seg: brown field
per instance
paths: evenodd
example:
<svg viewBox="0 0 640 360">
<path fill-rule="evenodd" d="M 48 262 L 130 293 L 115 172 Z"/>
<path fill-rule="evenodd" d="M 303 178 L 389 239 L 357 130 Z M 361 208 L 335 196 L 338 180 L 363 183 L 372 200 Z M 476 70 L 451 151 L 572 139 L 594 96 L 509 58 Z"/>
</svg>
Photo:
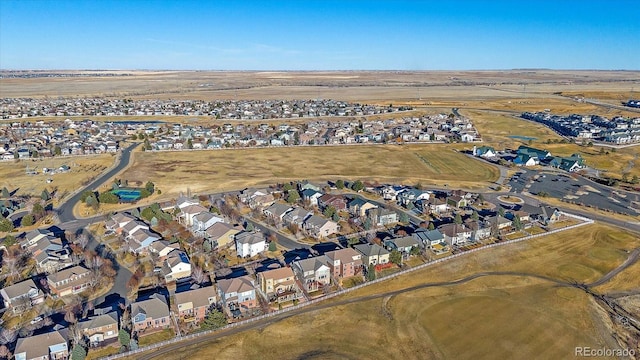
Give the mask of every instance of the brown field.
<svg viewBox="0 0 640 360">
<path fill-rule="evenodd" d="M 77 189 L 85 182 L 90 179 L 95 177 L 113 165 L 115 158 L 112 154 L 95 155 L 61 158 L 52 158 L 44 160 L 35 160 L 5 161 L 0 162 L 0 188 L 5 187 L 11 191 L 18 189 L 15 195 L 20 195 L 31 194 L 38 197 L 45 188 L 51 191 L 56 188 L 58 189 L 58 194 L 69 193 Z M 66 164 L 71 168 L 70 172 L 51 175 L 42 175 L 42 167 L 53 168 L 57 168 Z M 38 175 L 27 175 L 25 171 L 27 166 L 38 171 Z M 50 178 L 54 181 L 47 184 L 46 179 Z"/>
<path fill-rule="evenodd" d="M 183 348 L 180 354 L 168 355 L 167 359 L 188 358 L 197 360 L 210 358 L 214 354 L 217 359 L 247 358 L 284 359 L 358 359 L 362 358 L 375 359 L 404 358 L 415 359 L 450 358 L 463 359 L 488 358 L 570 358 L 576 346 L 619 346 L 611 341 L 608 328 L 609 322 L 597 313 L 595 303 L 583 292 L 570 288 L 562 288 L 541 280 L 519 276 L 482 277 L 461 285 L 423 289 L 400 294 L 390 298 L 371 300 L 319 310 L 289 318 L 263 328 L 225 337 L 196 347 Z M 630 234 L 602 225 L 590 225 L 581 228 L 483 252 L 445 263 L 356 291 L 345 297 L 328 300 L 332 302 L 409 287 L 423 283 L 457 279 L 481 271 L 520 271 L 544 275 L 564 280 L 591 281 L 597 279 L 624 261 L 629 250 L 640 246 L 640 240 Z M 640 284 L 632 267 L 617 276 L 630 280 L 637 290 Z"/>
<path fill-rule="evenodd" d="M 130 181 L 153 181 L 162 192 L 173 196 L 190 188 L 192 192 L 220 191 L 301 179 L 325 180 L 334 179 L 361 179 L 412 184 L 420 182 L 424 185 L 435 184 L 469 188 L 483 187 L 498 178 L 498 169 L 483 162 L 471 160 L 465 155 L 438 145 L 374 145 L 363 146 L 306 147 L 176 152 L 136 152 L 133 165 L 120 176 Z"/>
</svg>

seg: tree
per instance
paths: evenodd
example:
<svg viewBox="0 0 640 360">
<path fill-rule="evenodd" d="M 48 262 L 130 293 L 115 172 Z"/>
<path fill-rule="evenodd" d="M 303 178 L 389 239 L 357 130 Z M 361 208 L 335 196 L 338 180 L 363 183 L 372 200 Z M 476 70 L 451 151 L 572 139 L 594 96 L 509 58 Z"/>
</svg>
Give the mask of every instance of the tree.
<svg viewBox="0 0 640 360">
<path fill-rule="evenodd" d="M 0 358 L 7 359 L 11 358 L 11 353 L 9 349 L 6 345 L 1 345 L 0 348 Z"/>
<path fill-rule="evenodd" d="M 479 220 L 479 215 L 475 209 L 471 215 L 471 219 L 477 221 Z"/>
<path fill-rule="evenodd" d="M 479 194 L 477 198 L 478 202 L 481 202 L 479 203 L 483 204 L 485 200 L 483 194 Z"/>
<path fill-rule="evenodd" d="M 639 175 L 633 175 L 633 176 L 631 180 L 631 184 L 638 184 L 640 181 L 639 177 L 637 176 Z"/>
<path fill-rule="evenodd" d="M 206 280 L 206 275 L 202 269 L 202 268 L 198 266 L 194 266 L 192 270 L 191 278 L 198 284 L 203 284 Z"/>
<path fill-rule="evenodd" d="M 254 226 L 252 222 L 247 222 L 245 228 L 245 229 L 247 232 L 251 232 L 254 231 Z"/>
<path fill-rule="evenodd" d="M 47 189 L 44 189 L 41 194 L 41 198 L 43 201 L 47 201 L 50 200 L 51 196 Z"/>
<path fill-rule="evenodd" d="M 459 225 L 462 224 L 462 218 L 460 214 L 459 213 L 457 214 L 456 215 L 454 219 L 454 223 Z"/>
<path fill-rule="evenodd" d="M 366 280 L 368 281 L 372 281 L 376 279 L 375 266 L 372 264 L 370 264 L 367 269 Z"/>
<path fill-rule="evenodd" d="M 8 198 L 10 197 L 10 193 L 8 189 L 5 187 L 3 187 L 2 192 L 2 197 L 4 198 Z"/>
<path fill-rule="evenodd" d="M 287 202 L 290 204 L 292 204 L 296 202 L 301 198 L 296 190 L 290 190 L 288 193 Z"/>
<path fill-rule="evenodd" d="M 416 246 L 413 246 L 410 251 L 410 255 L 415 256 L 419 255 L 421 252 L 421 251 L 420 247 Z"/>
<path fill-rule="evenodd" d="M 187 141 L 187 149 L 193 149 L 193 142 L 191 138 L 190 137 Z"/>
<path fill-rule="evenodd" d="M 519 216 L 517 215 L 516 215 L 513 220 L 513 225 L 516 230 L 522 230 L 523 226 L 523 225 Z"/>
<path fill-rule="evenodd" d="M 35 220 L 36 221 L 40 220 L 41 219 L 45 216 L 46 213 L 44 207 L 39 203 L 37 203 L 33 205 L 32 211 L 31 213 Z"/>
<path fill-rule="evenodd" d="M 155 186 L 153 182 L 149 181 L 145 184 L 145 188 L 149 193 L 153 193 L 155 189 Z"/>
<path fill-rule="evenodd" d="M 271 241 L 269 244 L 268 250 L 273 252 L 277 250 L 277 245 L 275 241 Z"/>
<path fill-rule="evenodd" d="M 336 188 L 340 190 L 344 189 L 345 185 L 343 180 L 337 180 L 335 184 Z"/>
<path fill-rule="evenodd" d="M 288 192 L 292 190 L 294 188 L 292 184 L 290 183 L 285 183 L 283 186 L 283 191 Z"/>
<path fill-rule="evenodd" d="M 13 231 L 14 227 L 13 222 L 10 220 L 1 215 L 0 216 L 0 231 L 5 232 L 9 232 Z"/>
<path fill-rule="evenodd" d="M 505 210 L 501 205 L 498 210 L 498 214 L 503 217 L 505 216 Z"/>
<path fill-rule="evenodd" d="M 360 191 L 364 189 L 364 184 L 359 180 L 358 180 L 354 182 L 351 187 L 353 191 L 359 192 Z"/>
<path fill-rule="evenodd" d="M 79 344 L 77 344 L 73 347 L 71 357 L 72 360 L 83 360 L 86 358 L 87 354 L 86 349 L 85 351 L 84 347 Z"/>
<path fill-rule="evenodd" d="M 337 222 L 340 220 L 340 217 L 338 213 L 336 211 L 332 216 L 332 218 L 331 216 L 332 221 Z"/>
<path fill-rule="evenodd" d="M 92 195 L 95 199 L 95 194 L 93 191 L 89 190 L 86 190 L 82 192 L 80 199 L 80 201 L 86 203 L 88 198 L 90 198 Z"/>
<path fill-rule="evenodd" d="M 364 229 L 368 231 L 369 230 L 370 230 L 372 226 L 372 222 L 370 218 L 366 218 L 363 224 Z"/>
<path fill-rule="evenodd" d="M 216 329 L 226 326 L 228 322 L 224 314 L 217 309 L 213 309 L 207 316 L 201 325 L 201 329 L 205 330 Z"/>
<path fill-rule="evenodd" d="M 392 250 L 389 257 L 389 261 L 397 265 L 400 265 L 402 261 L 402 254 L 398 251 L 394 249 L 395 250 Z"/>
<path fill-rule="evenodd" d="M 336 213 L 336 208 L 333 206 L 329 206 L 324 209 L 323 214 L 325 217 L 330 218 Z"/>
<path fill-rule="evenodd" d="M 435 230 L 435 227 L 433 222 L 430 222 L 428 228 L 428 230 L 432 231 Z"/>
<path fill-rule="evenodd" d="M 34 219 L 33 215 L 29 214 L 26 214 L 21 220 L 21 226 L 25 227 L 30 226 L 34 224 Z"/>
<path fill-rule="evenodd" d="M 62 151 L 60 146 L 56 145 L 54 148 L 54 155 L 56 156 L 60 156 L 62 155 Z"/>
<path fill-rule="evenodd" d="M 118 337 L 119 341 L 122 346 L 129 346 L 131 339 L 130 334 L 124 329 L 120 329 L 119 332 Z"/>
<path fill-rule="evenodd" d="M 10 235 L 6 235 L 2 243 L 5 247 L 9 247 L 15 245 L 17 242 L 16 238 L 14 236 Z M 1 228 L 0 231 L 2 231 Z"/>
<path fill-rule="evenodd" d="M 98 199 L 101 204 L 102 203 L 108 203 L 115 204 L 119 203 L 120 200 L 117 195 L 114 194 L 110 191 L 106 191 L 99 194 Z"/>
</svg>

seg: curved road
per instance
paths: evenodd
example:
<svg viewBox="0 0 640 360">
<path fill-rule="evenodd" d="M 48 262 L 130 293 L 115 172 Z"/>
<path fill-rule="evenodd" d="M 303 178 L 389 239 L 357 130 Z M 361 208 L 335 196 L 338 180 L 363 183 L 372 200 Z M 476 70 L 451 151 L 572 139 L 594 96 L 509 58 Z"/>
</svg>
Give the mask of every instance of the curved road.
<svg viewBox="0 0 640 360">
<path fill-rule="evenodd" d="M 92 189 L 100 185 L 124 169 L 129 163 L 132 150 L 140 143 L 135 143 L 122 150 L 122 151 L 119 157 L 119 163 L 114 168 L 103 174 L 83 188 L 70 198 L 63 203 L 56 209 L 60 222 L 63 223 L 78 220 L 73 213 L 73 209 L 76 203 L 79 201 L 83 191 L 87 189 Z"/>
<path fill-rule="evenodd" d="M 391 291 L 332 302 L 329 302 L 315 306 L 310 306 L 304 307 L 277 315 L 272 317 L 242 326 L 220 331 L 194 338 L 170 344 L 164 347 L 152 350 L 150 353 L 137 357 L 137 359 L 149 360 L 160 357 L 165 354 L 173 352 L 185 347 L 215 340 L 224 337 L 252 329 L 264 327 L 290 317 L 314 311 L 365 301 L 392 296 L 417 290 L 434 287 L 449 286 L 453 286 L 463 284 L 482 277 L 497 276 L 513 276 L 534 278 L 553 283 L 557 286 L 567 287 L 571 287 L 583 290 L 592 297 L 596 295 L 589 290 L 591 286 L 600 285 L 610 280 L 612 277 L 621 272 L 634 263 L 638 258 L 640 254 L 640 248 L 634 250 L 627 260 L 597 281 L 590 284 L 583 284 L 555 279 L 547 276 L 537 274 L 522 272 L 512 272 L 500 271 L 480 272 L 457 280 L 441 282 L 426 283 L 398 290 Z"/>
</svg>

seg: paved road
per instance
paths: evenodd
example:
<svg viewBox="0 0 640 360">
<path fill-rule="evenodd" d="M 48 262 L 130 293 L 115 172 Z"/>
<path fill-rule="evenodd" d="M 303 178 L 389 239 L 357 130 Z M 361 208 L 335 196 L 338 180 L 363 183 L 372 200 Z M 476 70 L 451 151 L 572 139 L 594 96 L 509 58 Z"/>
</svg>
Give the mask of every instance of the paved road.
<svg viewBox="0 0 640 360">
<path fill-rule="evenodd" d="M 109 171 L 100 176 L 68 199 L 57 208 L 58 217 L 61 223 L 65 223 L 77 219 L 73 213 L 73 208 L 78 201 L 79 201 L 83 191 L 96 188 L 103 183 L 124 169 L 129 164 L 131 152 L 139 143 L 135 143 L 122 150 L 122 151 L 119 157 L 119 163 Z"/>
</svg>

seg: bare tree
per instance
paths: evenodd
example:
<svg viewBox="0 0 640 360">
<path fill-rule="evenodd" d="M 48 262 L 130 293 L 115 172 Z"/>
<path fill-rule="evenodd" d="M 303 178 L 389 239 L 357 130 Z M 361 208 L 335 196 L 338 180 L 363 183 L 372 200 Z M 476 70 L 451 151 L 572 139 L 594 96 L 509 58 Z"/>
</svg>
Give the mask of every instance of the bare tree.
<svg viewBox="0 0 640 360">
<path fill-rule="evenodd" d="M 18 335 L 16 329 L 2 328 L 0 331 L 0 344 L 7 344 L 11 343 L 15 341 Z"/>
<path fill-rule="evenodd" d="M 89 238 L 87 234 L 84 232 L 77 236 L 76 240 L 76 244 L 83 250 L 85 250 L 89 242 Z"/>
<path fill-rule="evenodd" d="M 194 281 L 199 284 L 201 284 L 206 281 L 206 276 L 204 272 L 201 267 L 197 266 L 193 266 L 192 272 L 191 276 Z"/>
<path fill-rule="evenodd" d="M 6 345 L 2 345 L 1 347 L 0 345 L 0 358 L 7 359 L 11 358 L 11 353 L 9 349 Z"/>
</svg>

